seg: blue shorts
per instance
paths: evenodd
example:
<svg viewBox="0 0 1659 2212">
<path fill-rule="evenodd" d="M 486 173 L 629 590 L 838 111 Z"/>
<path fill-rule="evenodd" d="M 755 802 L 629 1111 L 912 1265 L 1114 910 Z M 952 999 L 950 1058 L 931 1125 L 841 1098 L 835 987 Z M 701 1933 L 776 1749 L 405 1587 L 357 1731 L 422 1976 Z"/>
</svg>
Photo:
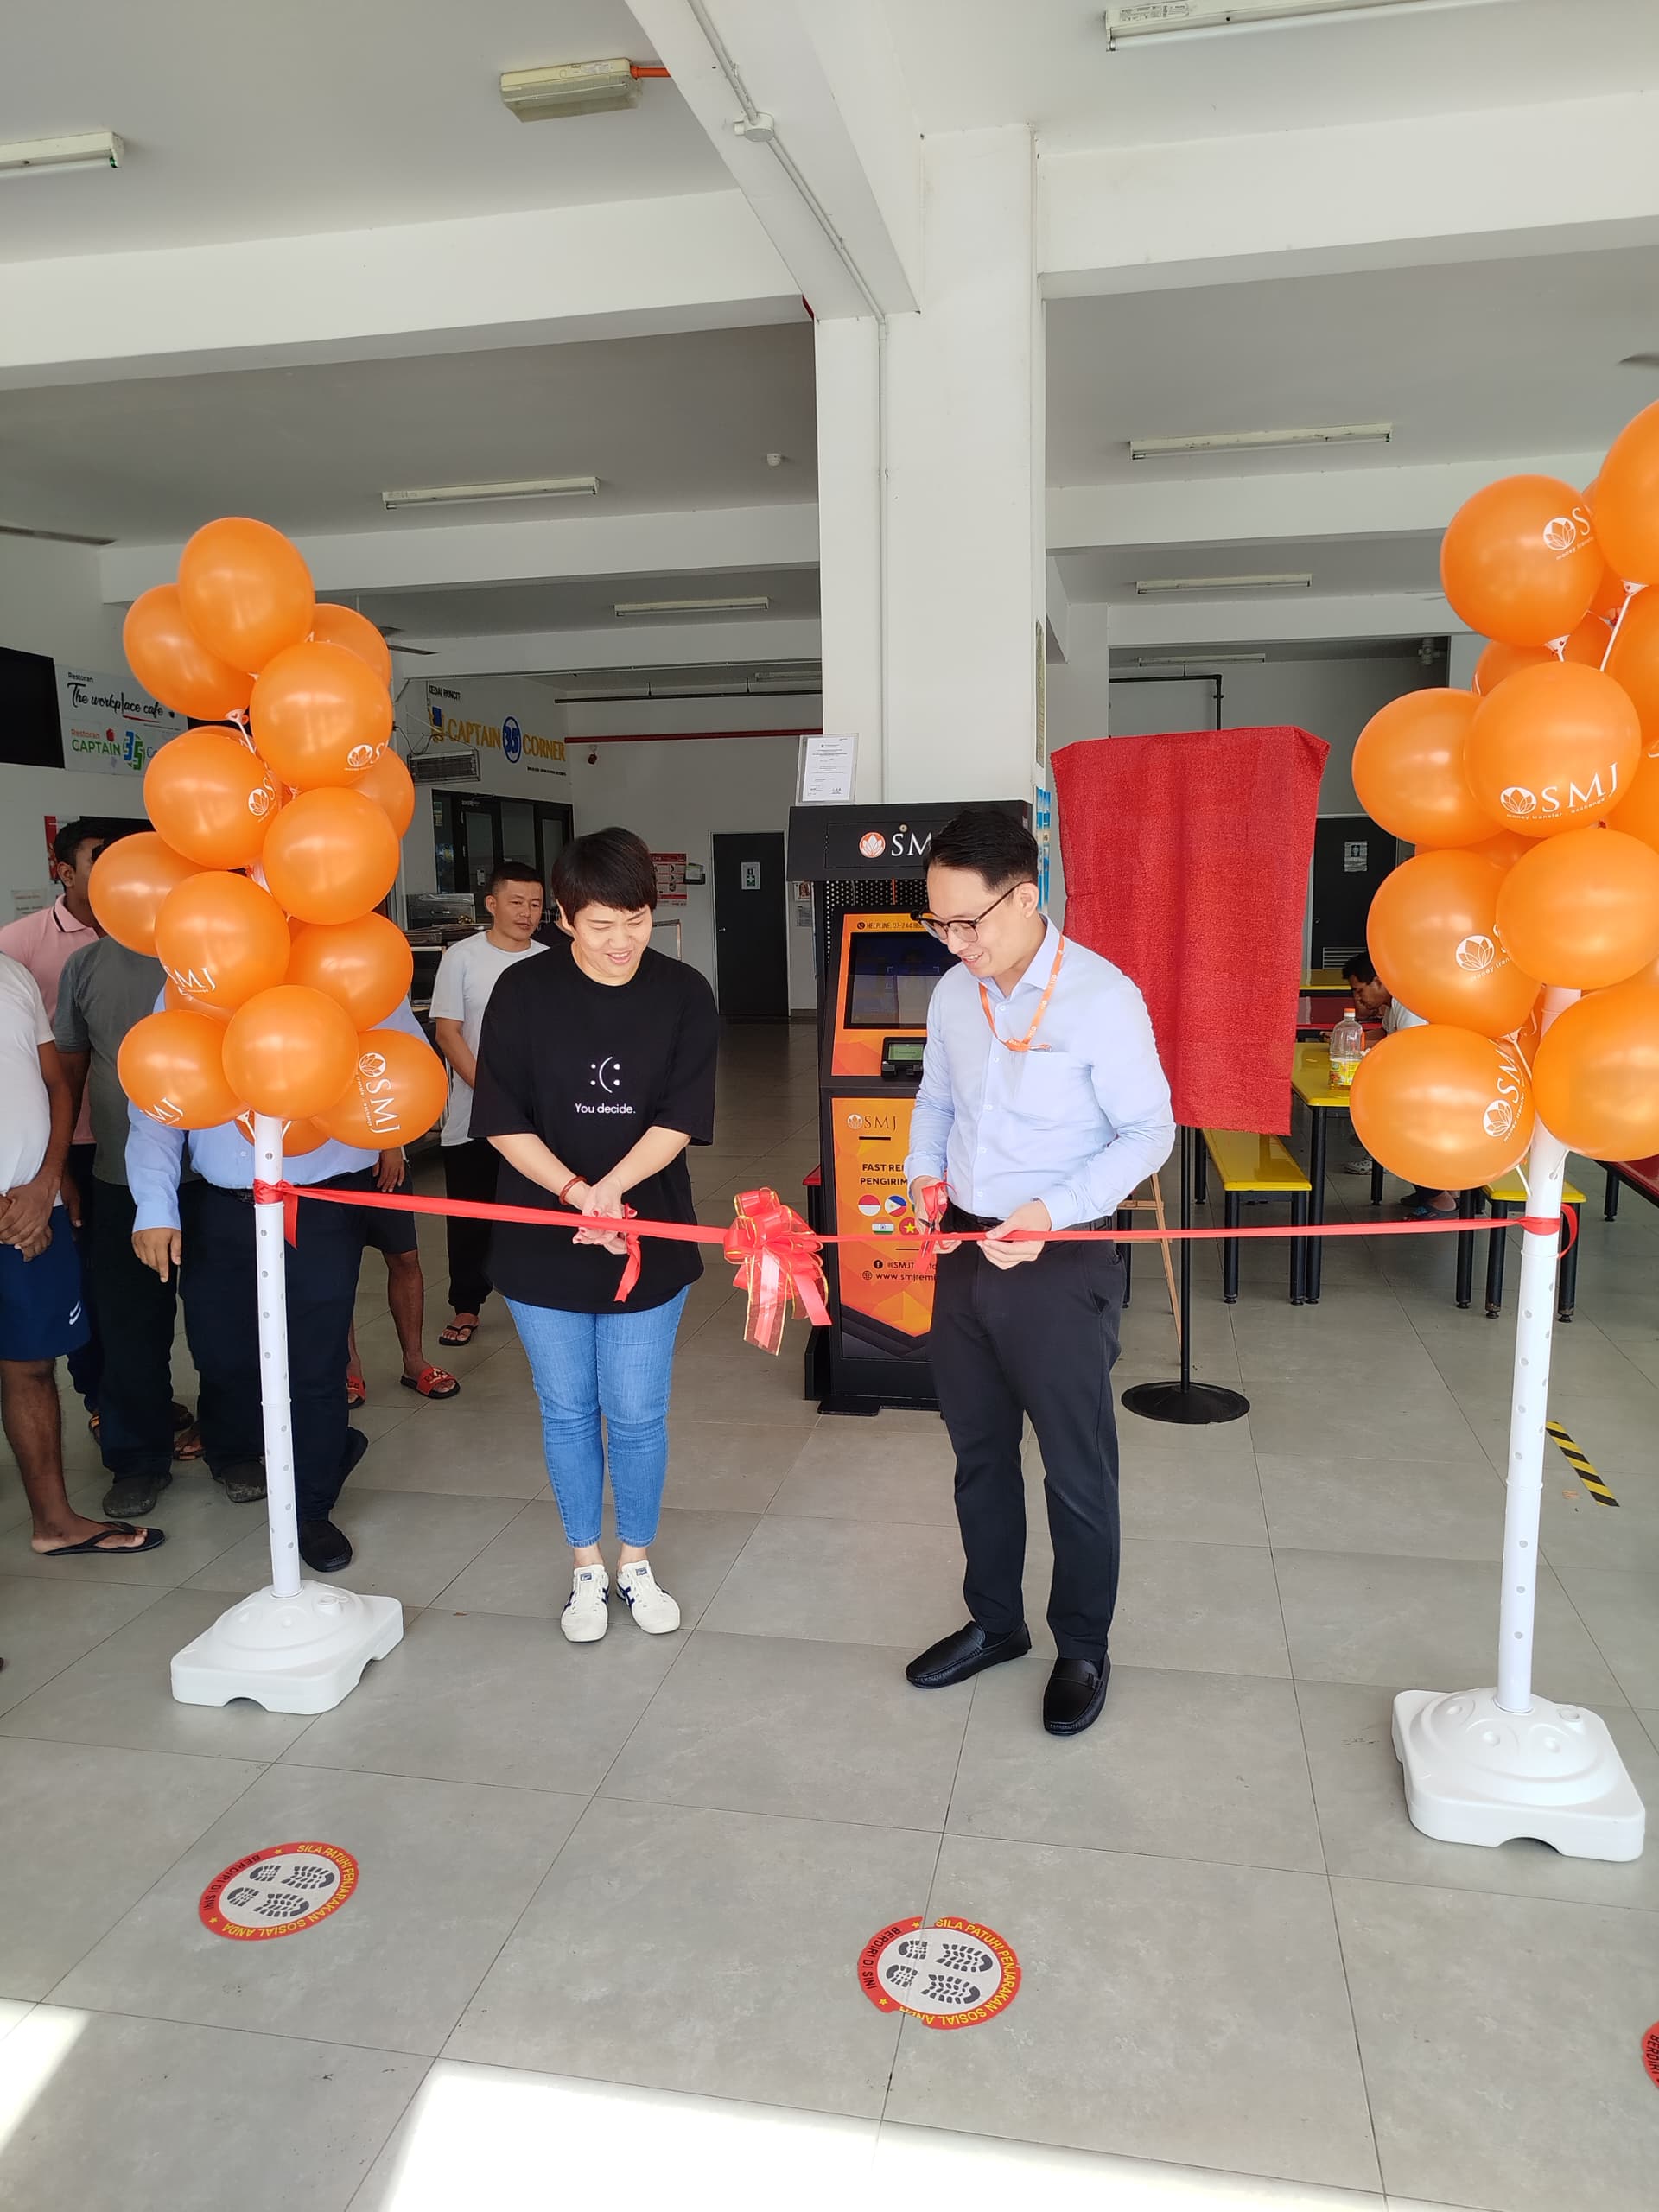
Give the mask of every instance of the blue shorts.
<svg viewBox="0 0 1659 2212">
<path fill-rule="evenodd" d="M 51 1216 L 52 1239 L 45 1251 L 29 1262 L 14 1245 L 0 1244 L 0 1362 L 31 1363 L 51 1360 L 84 1346 L 90 1334 L 90 1316 L 83 1297 L 79 1262 L 67 1210 L 60 1203 Z"/>
</svg>

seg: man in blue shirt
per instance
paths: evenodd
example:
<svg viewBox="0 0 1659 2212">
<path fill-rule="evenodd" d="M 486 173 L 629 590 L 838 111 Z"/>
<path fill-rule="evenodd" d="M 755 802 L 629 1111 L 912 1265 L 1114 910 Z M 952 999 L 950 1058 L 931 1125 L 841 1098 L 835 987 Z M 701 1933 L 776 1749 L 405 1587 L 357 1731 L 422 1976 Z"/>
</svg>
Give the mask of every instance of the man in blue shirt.
<svg viewBox="0 0 1659 2212">
<path fill-rule="evenodd" d="M 932 838 L 928 863 L 929 928 L 960 957 L 935 988 L 906 1169 L 918 1212 L 943 1223 L 928 1356 L 956 1457 L 956 1502 L 966 1560 L 969 1623 L 912 1661 L 907 1676 L 918 1688 L 942 1688 L 1030 1651 L 1021 1596 L 1027 1527 L 1020 1439 L 1029 1414 L 1041 1452 L 1054 1560 L 1048 1617 L 1058 1655 L 1044 1699 L 1044 1726 L 1052 1734 L 1078 1734 L 1097 1718 L 1106 1694 L 1119 1560 L 1118 1465 L 1112 1385 L 1122 1295 L 1122 1265 L 1113 1243 L 1044 1244 L 1044 1230 L 1111 1226 L 1119 1205 L 1168 1158 L 1175 1135 L 1168 1090 L 1141 994 L 1117 969 L 1057 931 L 1039 912 L 1037 844 L 1013 814 L 989 805 L 967 807 Z M 988 1230 L 984 1244 L 952 1242 L 950 1229 Z"/>
<path fill-rule="evenodd" d="M 212 1471 L 260 1460 L 264 1450 L 256 1287 L 252 1144 L 234 1122 L 188 1133 L 159 1124 L 131 1108 L 126 1154 L 127 1178 L 134 1206 L 133 1250 L 164 1282 L 185 1257 L 180 1280 L 188 1337 L 200 1378 L 200 1419 Z M 299 1207 L 296 1244 L 285 1248 L 291 1413 L 300 1552 L 315 1572 L 336 1572 L 351 1563 L 352 1545 L 329 1517 L 347 1476 L 366 1448 L 366 1438 L 348 1425 L 345 1382 L 349 1332 L 369 1211 L 314 1204 Z M 329 1141 L 283 1163 L 286 1179 L 296 1185 L 372 1189 L 380 1155 Z M 202 1181 L 187 1259 L 180 1224 L 179 1182 L 188 1143 L 189 1163 Z M 384 1025 L 422 1034 L 406 1001 Z"/>
</svg>

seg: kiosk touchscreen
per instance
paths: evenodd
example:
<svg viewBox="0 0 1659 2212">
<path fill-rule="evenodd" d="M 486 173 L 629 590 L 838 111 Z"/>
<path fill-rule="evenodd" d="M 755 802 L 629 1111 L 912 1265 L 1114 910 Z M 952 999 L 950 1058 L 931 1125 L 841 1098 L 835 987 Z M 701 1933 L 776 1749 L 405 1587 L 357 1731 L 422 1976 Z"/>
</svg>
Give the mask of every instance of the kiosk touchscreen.
<svg viewBox="0 0 1659 2212">
<path fill-rule="evenodd" d="M 823 995 L 821 1047 L 823 1192 L 826 1225 L 842 1234 L 867 1232 L 868 1242 L 829 1248 L 824 1255 L 833 1297 L 823 1382 L 826 1410 L 874 1411 L 882 1404 L 932 1405 L 935 1402 L 924 1345 L 931 1314 L 931 1278 L 919 1272 L 920 1230 L 910 1205 L 904 1172 L 912 1108 L 921 1076 L 928 1007 L 935 987 L 955 957 L 910 915 L 891 911 L 843 912 L 839 918 L 839 944 Z"/>
</svg>

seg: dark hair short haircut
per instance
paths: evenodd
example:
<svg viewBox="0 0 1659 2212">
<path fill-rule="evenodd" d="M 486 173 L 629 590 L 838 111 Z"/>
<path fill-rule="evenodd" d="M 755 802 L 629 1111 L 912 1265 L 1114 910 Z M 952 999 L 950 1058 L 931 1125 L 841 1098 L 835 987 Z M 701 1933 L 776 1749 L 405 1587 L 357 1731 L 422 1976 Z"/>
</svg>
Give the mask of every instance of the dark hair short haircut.
<svg viewBox="0 0 1659 2212">
<path fill-rule="evenodd" d="M 486 886 L 486 895 L 493 895 L 505 884 L 517 883 L 543 887 L 543 879 L 536 868 L 526 862 L 515 860 L 503 860 L 497 862 Z"/>
<path fill-rule="evenodd" d="M 1362 952 L 1353 955 L 1344 964 L 1341 972 L 1344 980 L 1351 983 L 1374 983 L 1377 979 L 1374 964 L 1369 954 Z"/>
<path fill-rule="evenodd" d="M 559 851 L 552 873 L 552 894 L 567 923 L 573 923 L 584 906 L 602 906 L 629 913 L 658 906 L 658 882 L 649 849 L 639 836 L 623 829 L 613 827 L 576 838 Z"/>
<path fill-rule="evenodd" d="M 973 804 L 960 810 L 932 838 L 926 855 L 929 867 L 937 865 L 977 873 L 990 891 L 998 893 L 1020 881 L 1039 880 L 1039 855 L 1035 838 L 1014 814 L 991 804 Z"/>
<path fill-rule="evenodd" d="M 55 861 L 62 865 L 73 865 L 82 845 L 93 842 L 102 844 L 111 842 L 108 833 L 101 825 L 89 819 L 79 818 L 60 827 L 54 836 L 53 849 Z"/>
</svg>

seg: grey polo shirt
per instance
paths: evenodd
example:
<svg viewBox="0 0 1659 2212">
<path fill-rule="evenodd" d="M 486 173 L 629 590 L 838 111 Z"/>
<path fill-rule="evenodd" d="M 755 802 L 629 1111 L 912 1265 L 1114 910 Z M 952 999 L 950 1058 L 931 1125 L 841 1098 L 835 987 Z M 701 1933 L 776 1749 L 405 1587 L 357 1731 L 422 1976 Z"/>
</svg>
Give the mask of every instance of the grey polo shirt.
<svg viewBox="0 0 1659 2212">
<path fill-rule="evenodd" d="M 117 1071 L 117 1054 L 130 1028 L 153 1010 L 166 978 L 159 960 L 134 952 L 106 935 L 75 951 L 62 970 L 54 1021 L 55 1039 L 60 1052 L 90 1053 L 88 1090 L 95 1149 L 93 1172 L 96 1180 L 126 1185 L 125 1149 L 129 1127 L 128 1103 Z"/>
</svg>

